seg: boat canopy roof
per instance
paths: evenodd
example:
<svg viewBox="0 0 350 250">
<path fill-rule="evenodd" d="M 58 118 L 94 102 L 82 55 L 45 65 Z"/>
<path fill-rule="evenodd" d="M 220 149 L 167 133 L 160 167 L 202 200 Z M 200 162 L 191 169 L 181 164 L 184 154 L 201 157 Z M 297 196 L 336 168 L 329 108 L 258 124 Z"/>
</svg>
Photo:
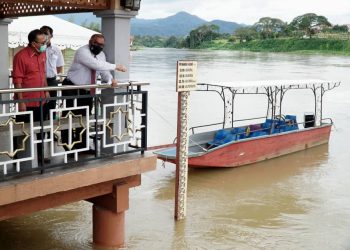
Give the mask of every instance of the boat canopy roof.
<svg viewBox="0 0 350 250">
<path fill-rule="evenodd" d="M 273 80 L 251 81 L 235 81 L 231 82 L 209 83 L 198 83 L 198 90 L 203 91 L 207 90 L 209 91 L 214 89 L 212 88 L 228 88 L 232 90 L 236 90 L 236 93 L 261 93 L 261 92 L 265 93 L 267 88 L 275 88 L 287 90 L 290 89 L 313 89 L 322 87 L 325 91 L 330 90 L 340 85 L 340 81 L 332 81 L 316 79 L 309 79 L 305 80 Z"/>
</svg>

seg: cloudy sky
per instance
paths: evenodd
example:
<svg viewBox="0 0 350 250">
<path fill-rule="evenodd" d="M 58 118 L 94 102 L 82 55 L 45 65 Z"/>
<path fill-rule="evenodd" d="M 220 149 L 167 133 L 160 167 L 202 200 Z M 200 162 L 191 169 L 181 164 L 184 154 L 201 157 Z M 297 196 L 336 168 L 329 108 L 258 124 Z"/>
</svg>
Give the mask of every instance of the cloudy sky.
<svg viewBox="0 0 350 250">
<path fill-rule="evenodd" d="M 326 16 L 332 24 L 350 24 L 350 0 L 294 0 L 290 1 L 284 0 L 141 0 L 141 9 L 138 17 L 148 19 L 160 18 L 169 16 L 181 11 L 185 11 L 198 16 L 209 21 L 215 19 L 219 19 L 241 23 L 250 24 L 254 23 L 261 17 L 267 16 L 281 19 L 285 21 L 289 22 L 295 17 L 299 15 L 312 12 L 317 14 Z"/>
</svg>

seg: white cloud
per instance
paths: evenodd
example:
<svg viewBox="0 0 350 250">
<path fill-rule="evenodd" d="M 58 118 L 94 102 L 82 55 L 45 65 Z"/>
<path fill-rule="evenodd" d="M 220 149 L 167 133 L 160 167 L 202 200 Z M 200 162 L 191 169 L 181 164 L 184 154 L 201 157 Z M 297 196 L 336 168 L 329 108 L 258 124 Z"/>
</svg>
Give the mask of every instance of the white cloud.
<svg viewBox="0 0 350 250">
<path fill-rule="evenodd" d="M 249 24 L 253 24 L 261 17 L 267 16 L 279 18 L 285 21 L 289 22 L 295 17 L 299 15 L 312 12 L 317 14 L 326 16 L 333 24 L 338 24 L 350 23 L 350 0 L 334 0 L 330 1 L 312 0 L 295 0 L 291 1 L 281 0 L 220 0 L 216 1 L 210 0 L 142 0 L 139 18 L 144 18 L 151 19 L 165 17 L 176 13 L 180 11 L 185 11 L 207 20 L 219 19 Z"/>
</svg>

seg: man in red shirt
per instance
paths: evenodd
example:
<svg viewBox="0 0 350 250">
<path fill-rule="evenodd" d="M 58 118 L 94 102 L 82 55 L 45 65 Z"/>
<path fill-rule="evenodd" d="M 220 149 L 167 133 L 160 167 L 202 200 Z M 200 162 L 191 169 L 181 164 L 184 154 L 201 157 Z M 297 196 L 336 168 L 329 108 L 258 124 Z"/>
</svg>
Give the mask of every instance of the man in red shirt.
<svg viewBox="0 0 350 250">
<path fill-rule="evenodd" d="M 29 44 L 15 55 L 13 62 L 13 81 L 15 88 L 28 88 L 45 87 L 47 86 L 46 77 L 46 54 L 44 53 L 46 49 L 46 36 L 41 30 L 34 30 L 29 33 L 28 38 Z M 46 118 L 47 114 L 45 98 L 49 98 L 49 92 L 40 91 L 36 92 L 24 92 L 16 94 L 16 99 L 21 102 L 18 103 L 19 111 L 33 111 L 33 119 L 35 123 L 39 121 L 42 126 L 41 117 Z M 39 163 L 42 161 L 43 157 L 41 144 L 37 145 Z M 21 116 L 17 116 L 17 121 L 29 122 L 29 115 L 23 115 Z M 41 139 L 41 133 L 38 133 L 36 138 Z M 29 99 L 37 99 L 39 100 L 24 101 Z M 40 102 L 39 98 L 43 98 L 42 102 Z"/>
</svg>

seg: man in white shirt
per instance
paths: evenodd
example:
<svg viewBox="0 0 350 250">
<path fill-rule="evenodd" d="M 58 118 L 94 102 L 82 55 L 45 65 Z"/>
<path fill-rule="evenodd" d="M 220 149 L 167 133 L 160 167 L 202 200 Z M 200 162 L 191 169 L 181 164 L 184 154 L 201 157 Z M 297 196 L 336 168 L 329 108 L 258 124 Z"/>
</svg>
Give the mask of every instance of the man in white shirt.
<svg viewBox="0 0 350 250">
<path fill-rule="evenodd" d="M 63 85 L 83 85 L 96 84 L 97 75 L 100 75 L 102 82 L 109 84 L 113 86 L 117 86 L 117 80 L 112 77 L 111 71 L 115 70 L 125 72 L 126 68 L 122 65 L 118 65 L 106 62 L 106 57 L 103 51 L 105 40 L 104 36 L 100 34 L 95 34 L 90 39 L 89 44 L 78 49 L 75 54 L 73 62 L 67 74 L 67 78 L 63 81 Z M 90 90 L 64 90 L 62 94 L 66 96 L 91 95 Z M 93 97 L 89 98 L 77 98 L 77 106 L 88 106 L 90 114 L 93 106 Z M 80 134 L 82 130 L 81 128 L 76 128 L 71 141 L 80 141 Z M 68 131 L 62 131 L 62 143 L 68 143 Z M 83 148 L 87 147 L 84 139 L 83 142 L 76 144 L 73 149 Z M 66 107 L 73 107 L 73 99 L 66 99 Z M 74 115 L 85 115 L 85 110 L 81 109 L 82 110 L 75 110 Z M 84 133 L 83 138 L 86 136 Z"/>
<path fill-rule="evenodd" d="M 47 39 L 46 60 L 46 69 L 47 85 L 50 87 L 54 87 L 58 86 L 57 75 L 58 74 L 63 73 L 64 60 L 63 55 L 59 47 L 51 43 L 51 39 L 53 36 L 53 29 L 48 26 L 44 26 L 39 29 L 46 35 Z M 56 107 L 56 100 L 50 100 L 47 104 L 47 106 L 48 110 L 57 108 Z M 57 95 L 57 91 L 50 91 L 50 97 L 56 97 Z"/>
</svg>

